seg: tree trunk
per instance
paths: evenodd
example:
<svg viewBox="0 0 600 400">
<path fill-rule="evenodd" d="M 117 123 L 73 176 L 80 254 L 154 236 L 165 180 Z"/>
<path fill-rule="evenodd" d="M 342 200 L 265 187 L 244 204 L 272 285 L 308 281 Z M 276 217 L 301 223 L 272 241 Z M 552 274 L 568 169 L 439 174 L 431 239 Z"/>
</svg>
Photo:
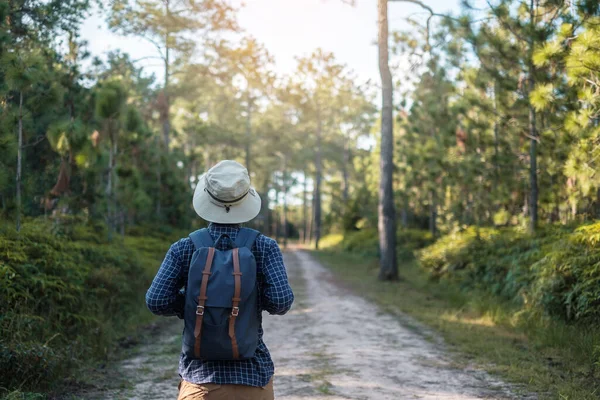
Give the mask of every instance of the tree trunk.
<svg viewBox="0 0 600 400">
<path fill-rule="evenodd" d="M 343 163 L 342 167 L 343 179 L 343 195 L 344 207 L 346 207 L 348 201 L 349 195 L 349 186 L 348 167 L 350 156 L 349 151 L 348 138 L 344 137 L 343 156 Z"/>
<path fill-rule="evenodd" d="M 315 214 L 314 216 L 315 206 L 315 196 L 316 186 L 315 188 L 313 184 L 313 189 L 311 201 L 311 213 L 310 218 L 308 221 L 310 225 L 307 230 L 308 234 L 308 243 L 311 243 L 313 238 L 313 233 Z"/>
<path fill-rule="evenodd" d="M 408 202 L 405 194 L 403 201 L 403 205 L 401 211 L 401 226 L 404 228 L 408 228 Z"/>
<path fill-rule="evenodd" d="M 430 190 L 430 213 L 429 226 L 430 232 L 434 238 L 436 237 L 437 233 L 437 204 L 435 192 L 433 189 L 431 192 Z"/>
<path fill-rule="evenodd" d="M 155 138 L 155 142 L 157 149 L 156 172 L 157 189 L 156 198 L 156 208 L 155 212 L 157 220 L 160 220 L 161 210 L 161 194 L 162 190 L 161 175 L 161 156 L 160 152 L 159 139 L 157 135 Z"/>
<path fill-rule="evenodd" d="M 498 106 L 498 98 L 497 100 L 498 84 L 495 80 L 494 91 L 494 110 L 495 114 L 494 125 L 494 167 L 496 184 L 496 188 L 498 188 L 500 182 L 499 167 L 499 129 Z"/>
<path fill-rule="evenodd" d="M 280 219 L 278 214 L 279 200 L 279 183 L 278 185 L 276 174 L 275 175 L 275 183 L 274 187 L 275 191 L 275 204 L 273 212 L 274 219 L 275 225 L 274 230 L 275 235 L 275 239 L 279 242 L 280 234 Z"/>
<path fill-rule="evenodd" d="M 245 144 L 245 166 L 250 174 L 251 168 L 250 164 L 251 160 L 251 138 L 252 134 L 251 129 L 251 117 L 252 107 L 250 93 L 248 90 L 247 107 L 246 133 Z"/>
<path fill-rule="evenodd" d="M 538 196 L 537 173 L 537 142 L 534 138 L 537 136 L 533 136 L 530 140 L 530 230 L 532 233 L 536 230 L 538 218 Z M 535 110 L 530 105 L 529 116 L 530 121 L 529 124 L 529 133 L 532 135 L 536 133 L 535 120 Z"/>
<path fill-rule="evenodd" d="M 165 35 L 165 69 L 164 86 L 163 90 L 164 98 L 163 110 L 161 112 L 163 138 L 166 152 L 169 152 L 170 136 L 170 107 L 169 84 L 170 73 L 169 68 L 170 58 L 169 37 L 170 35 L 168 29 Z M 166 0 L 165 2 L 167 19 L 170 15 L 170 0 Z"/>
<path fill-rule="evenodd" d="M 302 218 L 303 222 L 302 224 L 303 228 L 302 239 L 302 243 L 305 244 L 307 240 L 307 185 L 306 172 L 303 172 L 303 193 L 302 197 L 303 205 Z"/>
<path fill-rule="evenodd" d="M 113 186 L 111 191 L 112 193 L 112 206 L 114 218 L 114 222 L 115 232 L 117 231 L 118 224 L 121 225 L 121 230 L 124 223 L 124 219 L 122 213 L 121 215 L 122 210 L 119 210 L 119 205 L 117 201 L 118 175 L 116 174 L 117 162 L 118 149 L 117 132 L 115 132 L 112 154 L 112 184 Z"/>
<path fill-rule="evenodd" d="M 398 278 L 396 251 L 396 225 L 393 192 L 393 85 L 389 65 L 388 36 L 388 7 L 387 0 L 378 0 L 378 17 L 379 33 L 378 37 L 379 57 L 379 67 L 382 83 L 382 106 L 380 168 L 381 174 L 379 192 L 378 225 L 380 248 L 380 267 L 379 280 L 394 280 Z"/>
<path fill-rule="evenodd" d="M 19 109 L 18 132 L 18 144 L 17 161 L 16 184 L 16 203 L 17 209 L 16 224 L 16 228 L 17 232 L 20 232 L 21 226 L 21 210 L 22 206 L 21 193 L 22 160 L 23 138 L 23 93 L 24 92 L 20 91 L 19 102 Z"/>
<path fill-rule="evenodd" d="M 315 183 L 314 215 L 314 227 L 315 249 L 319 250 L 319 244 L 321 233 L 321 185 L 322 175 L 321 146 L 322 123 L 320 105 L 317 99 L 317 129 L 316 133 L 317 139 L 317 143 L 315 165 L 316 170 Z"/>
<path fill-rule="evenodd" d="M 536 112 L 529 100 L 529 125 L 530 147 L 530 214 L 530 224 L 529 229 L 531 233 L 535 232 L 537 226 L 538 216 L 538 195 L 537 172 L 537 148 Z M 535 78 L 534 76 L 535 70 L 533 62 L 533 55 L 535 43 L 534 37 L 535 23 L 535 0 L 530 0 L 530 22 L 532 29 L 530 43 L 528 89 L 529 94 L 535 89 Z"/>
<path fill-rule="evenodd" d="M 287 156 L 284 156 L 283 161 L 283 242 L 284 248 L 287 247 L 288 237 L 288 232 L 287 197 L 288 192 L 287 171 Z"/>
<path fill-rule="evenodd" d="M 107 203 L 107 215 L 106 217 L 108 229 L 108 240 L 111 241 L 112 239 L 113 223 L 114 222 L 112 206 L 113 170 L 113 159 L 114 155 L 113 153 L 114 149 L 113 145 L 114 139 L 111 125 L 111 121 L 106 121 L 106 129 L 108 134 L 109 140 L 109 155 L 107 175 L 107 182 L 105 190 L 105 194 Z"/>
<path fill-rule="evenodd" d="M 197 171 L 197 166 L 196 145 L 195 134 L 192 134 L 189 143 L 188 141 L 190 158 L 189 169 L 188 175 L 186 179 L 186 185 L 191 188 L 192 177 L 194 177 L 194 183 L 197 183 L 198 174 Z"/>
</svg>

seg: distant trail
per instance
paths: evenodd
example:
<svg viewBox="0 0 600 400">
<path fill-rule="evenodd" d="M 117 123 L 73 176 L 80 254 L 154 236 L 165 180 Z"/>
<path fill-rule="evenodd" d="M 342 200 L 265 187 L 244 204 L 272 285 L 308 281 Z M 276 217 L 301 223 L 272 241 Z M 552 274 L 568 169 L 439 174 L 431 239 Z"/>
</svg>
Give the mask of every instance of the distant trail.
<svg viewBox="0 0 600 400">
<path fill-rule="evenodd" d="M 284 317 L 264 315 L 265 341 L 271 352 L 276 364 L 275 391 L 277 400 L 316 399 L 328 400 L 351 399 L 399 400 L 403 399 L 452 400 L 499 399 L 536 399 L 536 396 L 515 395 L 508 386 L 480 370 L 471 369 L 467 371 L 455 369 L 439 345 L 432 342 L 391 315 L 381 312 L 377 306 L 335 285 L 333 275 L 304 251 L 287 252 L 285 258 L 296 301 L 290 313 Z M 168 330 L 153 341 L 140 346 L 133 356 L 118 365 L 119 374 L 131 384 L 110 390 L 99 397 L 85 397 L 105 399 L 176 399 L 178 382 L 177 369 L 182 323 L 174 319 Z"/>
</svg>

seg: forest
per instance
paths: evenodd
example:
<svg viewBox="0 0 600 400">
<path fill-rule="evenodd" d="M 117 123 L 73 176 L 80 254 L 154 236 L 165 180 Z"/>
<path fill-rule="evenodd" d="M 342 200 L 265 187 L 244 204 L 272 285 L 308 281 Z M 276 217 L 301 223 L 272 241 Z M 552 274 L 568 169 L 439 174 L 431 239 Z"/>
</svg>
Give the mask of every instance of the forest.
<svg viewBox="0 0 600 400">
<path fill-rule="evenodd" d="M 297 58 L 293 74 L 279 74 L 270 50 L 239 26 L 236 7 L 226 0 L 4 0 L 0 8 L 0 396 L 43 396 L 78 385 L 73 373 L 86 359 L 106 359 L 124 331 L 133 331 L 151 319 L 140 300 L 170 244 L 205 224 L 193 212 L 191 198 L 199 175 L 223 158 L 243 162 L 264 202 L 260 215 L 248 225 L 286 244 L 293 242 L 319 251 L 323 258 L 335 251 L 364 260 L 379 260 L 374 286 L 410 279 L 413 263 L 432 284 L 452 287 L 469 296 L 481 293 L 509 306 L 513 329 L 539 329 L 560 326 L 566 338 L 548 345 L 564 349 L 572 331 L 582 341 L 568 348 L 570 359 L 554 369 L 573 369 L 562 380 L 579 387 L 569 399 L 595 398 L 600 376 L 600 124 L 600 6 L 596 0 L 523 0 L 463 1 L 458 13 L 443 14 L 419 0 L 379 0 L 378 21 L 373 21 L 373 39 L 378 38 L 380 82 L 364 81 L 332 52 L 320 48 Z M 126 52 L 112 51 L 105 58 L 90 53 L 81 35 L 82 22 L 93 12 L 99 12 L 114 34 L 146 40 L 156 49 L 151 58 L 164 71 L 159 78 Z M 408 17 L 401 30 L 387 19 L 387 9 L 410 4 L 424 18 Z"/>
</svg>

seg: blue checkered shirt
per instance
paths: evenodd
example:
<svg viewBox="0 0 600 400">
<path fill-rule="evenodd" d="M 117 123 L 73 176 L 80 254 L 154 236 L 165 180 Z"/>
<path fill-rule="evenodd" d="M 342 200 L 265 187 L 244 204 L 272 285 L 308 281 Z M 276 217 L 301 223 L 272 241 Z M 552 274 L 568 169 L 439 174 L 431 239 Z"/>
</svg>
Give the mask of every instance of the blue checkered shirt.
<svg viewBox="0 0 600 400">
<path fill-rule="evenodd" d="M 188 358 L 182 352 L 179 364 L 179 375 L 186 381 L 197 384 L 209 383 L 222 384 L 236 384 L 262 387 L 267 385 L 274 373 L 274 365 L 269 352 L 263 340 L 262 317 L 259 312 L 259 336 L 258 345 L 253 359 L 234 361 L 205 361 Z M 185 238 L 178 241 L 171 246 L 159 270 L 146 294 L 146 303 L 150 311 L 156 315 L 169 316 L 177 315 L 182 319 L 185 299 L 179 292 L 181 287 L 186 285 L 190 262 L 195 248 L 190 238 Z M 262 311 L 266 311 L 272 314 L 283 315 L 289 310 L 294 300 L 294 296 L 288 281 L 281 251 L 276 241 L 263 235 L 259 235 L 256 240 L 252 249 L 257 265 L 257 278 L 259 294 L 259 305 Z M 226 234 L 234 241 L 239 229 L 239 225 L 223 225 L 210 223 L 209 231 L 214 241 L 222 234 Z M 217 245 L 218 250 L 227 248 L 226 240 L 221 240 Z"/>
</svg>

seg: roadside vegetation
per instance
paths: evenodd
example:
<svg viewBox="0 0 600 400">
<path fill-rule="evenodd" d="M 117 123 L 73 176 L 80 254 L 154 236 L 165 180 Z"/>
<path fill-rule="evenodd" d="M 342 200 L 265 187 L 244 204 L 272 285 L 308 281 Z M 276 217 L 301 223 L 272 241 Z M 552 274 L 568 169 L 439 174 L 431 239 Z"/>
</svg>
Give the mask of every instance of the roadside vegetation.
<svg viewBox="0 0 600 400">
<path fill-rule="evenodd" d="M 325 249 L 316 253 L 319 259 L 358 294 L 365 295 L 391 312 L 407 314 L 440 333 L 455 352 L 458 367 L 475 364 L 547 399 L 597 399 L 600 395 L 600 330 L 596 322 L 600 311 L 598 274 L 599 254 L 597 250 L 600 222 L 579 227 L 544 227 L 535 237 L 517 228 L 469 229 L 463 232 L 445 236 L 434 242 L 427 231 L 407 230 L 398 232 L 398 250 L 400 266 L 400 280 L 396 282 L 378 282 L 377 235 L 375 230 L 365 230 L 343 235 L 331 235 L 324 238 Z"/>
<path fill-rule="evenodd" d="M 152 315 L 145 309 L 144 294 L 166 250 L 180 236 L 169 228 L 162 230 L 137 228 L 124 237 L 107 241 L 106 228 L 101 224 L 85 224 L 78 220 L 54 222 L 40 218 L 26 221 L 19 235 L 12 229 L 0 229 L 0 395 L 12 398 L 39 398 L 42 393 L 50 393 L 78 383 L 83 369 L 108 357 L 119 339 L 131 333 L 140 326 L 151 321 Z"/>
</svg>

